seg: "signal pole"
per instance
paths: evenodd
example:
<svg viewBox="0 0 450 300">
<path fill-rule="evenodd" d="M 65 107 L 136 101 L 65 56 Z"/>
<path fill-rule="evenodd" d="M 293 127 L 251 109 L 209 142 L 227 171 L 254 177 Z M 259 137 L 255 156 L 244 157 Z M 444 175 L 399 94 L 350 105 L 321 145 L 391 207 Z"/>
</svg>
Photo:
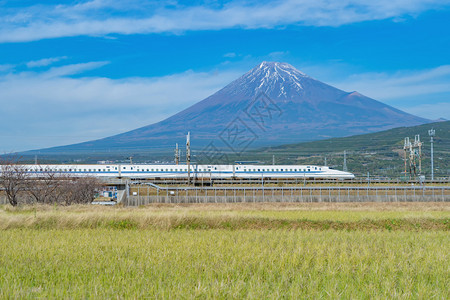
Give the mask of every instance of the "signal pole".
<svg viewBox="0 0 450 300">
<path fill-rule="evenodd" d="M 190 183 L 190 160 L 191 156 L 190 149 L 190 133 L 189 131 L 187 135 L 186 146 L 186 159 L 188 171 L 188 186 Z"/>
<path fill-rule="evenodd" d="M 428 131 L 429 137 L 430 135 L 431 149 L 431 179 L 434 180 L 434 172 L 433 149 L 433 138 L 435 135 L 435 131 L 436 130 L 432 129 Z"/>
</svg>

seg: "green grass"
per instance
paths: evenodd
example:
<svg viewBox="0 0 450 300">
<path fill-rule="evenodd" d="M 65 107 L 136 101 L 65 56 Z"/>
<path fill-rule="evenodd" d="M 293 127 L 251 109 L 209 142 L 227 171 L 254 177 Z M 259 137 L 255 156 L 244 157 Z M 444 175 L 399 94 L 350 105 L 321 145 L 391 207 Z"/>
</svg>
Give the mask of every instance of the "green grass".
<svg viewBox="0 0 450 300">
<path fill-rule="evenodd" d="M 0 298 L 193 298 L 252 299 L 271 298 L 345 298 L 349 299 L 398 298 L 449 299 L 449 235 L 445 232 L 364 232 L 284 230 L 241 230 L 237 231 L 221 230 L 179 230 L 171 231 L 149 230 L 88 229 L 70 230 L 4 230 L 0 237 Z"/>
<path fill-rule="evenodd" d="M 31 298 L 48 299 L 112 298 L 191 299 L 243 299 L 291 298 L 296 299 L 340 298 L 349 299 L 446 299 L 450 298 L 449 229 L 450 203 L 314 203 L 304 204 L 262 203 L 264 204 L 158 205 L 136 208 L 77 206 L 69 207 L 50 206 L 0 207 L 0 299 Z"/>
</svg>

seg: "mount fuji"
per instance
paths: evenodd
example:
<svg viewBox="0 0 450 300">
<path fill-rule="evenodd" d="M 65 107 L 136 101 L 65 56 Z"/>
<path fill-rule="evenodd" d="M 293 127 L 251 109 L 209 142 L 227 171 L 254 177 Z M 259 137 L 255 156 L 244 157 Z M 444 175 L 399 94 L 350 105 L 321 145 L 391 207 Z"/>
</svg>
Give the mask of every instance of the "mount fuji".
<svg viewBox="0 0 450 300">
<path fill-rule="evenodd" d="M 184 110 L 160 122 L 110 137 L 72 145 L 43 149 L 39 153 L 51 153 L 99 151 L 121 151 L 133 149 L 171 149 L 176 142 L 184 143 L 185 135 L 189 130 L 193 138 L 192 144 L 193 148 L 225 148 L 235 152 L 240 152 L 251 147 L 276 145 L 375 132 L 396 127 L 417 125 L 431 122 L 429 120 L 412 115 L 355 92 L 346 92 L 312 78 L 286 63 L 272 62 L 263 62 L 214 94 Z"/>
</svg>

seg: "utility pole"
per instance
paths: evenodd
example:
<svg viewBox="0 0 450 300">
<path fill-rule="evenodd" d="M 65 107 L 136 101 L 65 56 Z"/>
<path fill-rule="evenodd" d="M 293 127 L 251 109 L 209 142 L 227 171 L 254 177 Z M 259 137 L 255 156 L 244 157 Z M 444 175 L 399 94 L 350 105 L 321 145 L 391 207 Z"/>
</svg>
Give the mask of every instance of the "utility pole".
<svg viewBox="0 0 450 300">
<path fill-rule="evenodd" d="M 188 171 L 188 186 L 190 183 L 190 161 L 191 157 L 190 148 L 190 133 L 189 131 L 187 135 L 186 146 L 186 159 Z"/>
<path fill-rule="evenodd" d="M 419 170 L 418 174 L 421 175 L 421 158 L 422 158 L 421 154 L 421 150 L 422 144 L 420 140 L 420 135 L 415 135 L 414 147 L 414 151 L 415 157 L 418 157 L 419 161 Z M 415 160 L 414 162 L 414 168 L 415 166 Z M 417 149 L 418 147 L 418 151 L 417 153 Z"/>
<path fill-rule="evenodd" d="M 346 154 L 346 150 L 344 150 L 344 158 L 343 167 L 343 171 L 347 171 L 348 170 L 347 167 Z"/>
<path fill-rule="evenodd" d="M 431 179 L 434 180 L 434 163 L 433 158 L 434 160 L 433 153 L 433 138 L 435 135 L 435 131 L 436 130 L 432 129 L 428 131 L 429 137 L 430 135 L 431 149 Z"/>
<path fill-rule="evenodd" d="M 275 155 L 273 155 L 272 160 L 272 165 L 275 165 Z"/>
<path fill-rule="evenodd" d="M 176 143 L 175 156 L 175 164 L 178 165 L 179 163 L 179 157 L 180 159 L 179 155 L 179 152 L 178 143 Z"/>
<path fill-rule="evenodd" d="M 325 155 L 324 160 L 324 166 L 327 166 L 327 158 Z"/>
<path fill-rule="evenodd" d="M 407 151 L 410 149 L 411 145 L 409 137 L 405 137 L 404 142 L 404 173 L 405 179 L 406 181 L 407 171 L 407 163 L 408 159 L 407 155 Z"/>
</svg>

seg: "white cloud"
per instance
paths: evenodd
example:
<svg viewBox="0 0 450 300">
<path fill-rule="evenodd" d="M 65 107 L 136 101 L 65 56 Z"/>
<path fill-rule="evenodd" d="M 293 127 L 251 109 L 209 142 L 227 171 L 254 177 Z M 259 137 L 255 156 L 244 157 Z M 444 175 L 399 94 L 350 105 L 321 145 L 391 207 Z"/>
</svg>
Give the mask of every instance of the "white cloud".
<svg viewBox="0 0 450 300">
<path fill-rule="evenodd" d="M 319 26 L 338 26 L 363 21 L 387 19 L 391 18 L 397 21 L 406 16 L 414 16 L 424 11 L 446 7 L 450 4 L 450 0 L 343 0 L 339 1 L 321 0 L 281 0 L 262 3 L 256 2 L 232 1 L 221 6 L 194 6 L 186 7 L 169 2 L 127 1 L 126 5 L 116 1 L 96 1 L 81 2 L 75 5 L 62 5 L 50 6 L 38 5 L 20 9 L 20 11 L 8 11 L 0 16 L 0 42 L 23 42 L 51 38 L 85 35 L 132 34 L 161 33 L 179 33 L 195 30 L 217 30 L 229 28 L 242 28 L 246 29 L 261 28 L 271 28 L 293 24 Z"/>
<path fill-rule="evenodd" d="M 236 53 L 232 52 L 228 53 L 227 53 L 223 55 L 224 57 L 229 58 L 234 58 L 238 55 Z"/>
<path fill-rule="evenodd" d="M 447 102 L 436 103 L 432 104 L 425 104 L 409 107 L 404 108 L 405 111 L 412 114 L 421 116 L 432 120 L 436 120 L 439 118 L 445 118 L 446 120 L 450 120 L 450 94 Z"/>
<path fill-rule="evenodd" d="M 98 61 L 96 62 L 92 62 L 75 64 L 67 65 L 59 67 L 54 67 L 44 73 L 42 73 L 41 77 L 49 78 L 54 77 L 58 77 L 78 74 L 82 73 L 86 71 L 96 69 L 106 65 L 110 63 L 106 61 Z"/>
<path fill-rule="evenodd" d="M 346 91 L 357 91 L 369 97 L 386 103 L 403 110 L 426 118 L 435 119 L 442 117 L 450 120 L 450 109 L 448 109 L 450 101 L 450 65 L 443 65 L 435 68 L 423 70 L 404 70 L 391 73 L 388 72 L 352 74 L 346 77 L 341 75 L 339 79 L 335 80 L 330 80 L 328 83 Z"/>
<path fill-rule="evenodd" d="M 346 91 L 356 91 L 376 99 L 386 100 L 414 96 L 450 92 L 450 65 L 444 65 L 432 69 L 424 70 L 405 70 L 392 73 L 371 73 L 353 74 L 343 79 L 332 82 L 332 84 Z"/>
<path fill-rule="evenodd" d="M 47 66 L 67 58 L 68 57 L 63 56 L 61 57 L 45 58 L 43 59 L 32 61 L 27 62 L 26 65 L 28 68 L 32 68 L 41 67 Z"/>
<path fill-rule="evenodd" d="M 101 77 L 70 78 L 65 75 L 102 66 L 103 62 L 91 62 L 83 64 L 70 65 L 51 69 L 43 73 L 25 72 L 0 76 L 0 104 L 2 108 L 0 115 L 0 139 L 2 140 L 0 152 L 19 151 L 73 143 L 100 138 L 145 126 L 161 120 L 203 99 L 221 88 L 239 76 L 242 72 L 227 72 L 199 73 L 191 71 L 173 75 L 155 78 L 138 78 L 112 79 Z"/>
<path fill-rule="evenodd" d="M 9 64 L 0 64 L 0 72 L 2 72 L 9 71 L 15 67 L 15 65 Z"/>
</svg>

